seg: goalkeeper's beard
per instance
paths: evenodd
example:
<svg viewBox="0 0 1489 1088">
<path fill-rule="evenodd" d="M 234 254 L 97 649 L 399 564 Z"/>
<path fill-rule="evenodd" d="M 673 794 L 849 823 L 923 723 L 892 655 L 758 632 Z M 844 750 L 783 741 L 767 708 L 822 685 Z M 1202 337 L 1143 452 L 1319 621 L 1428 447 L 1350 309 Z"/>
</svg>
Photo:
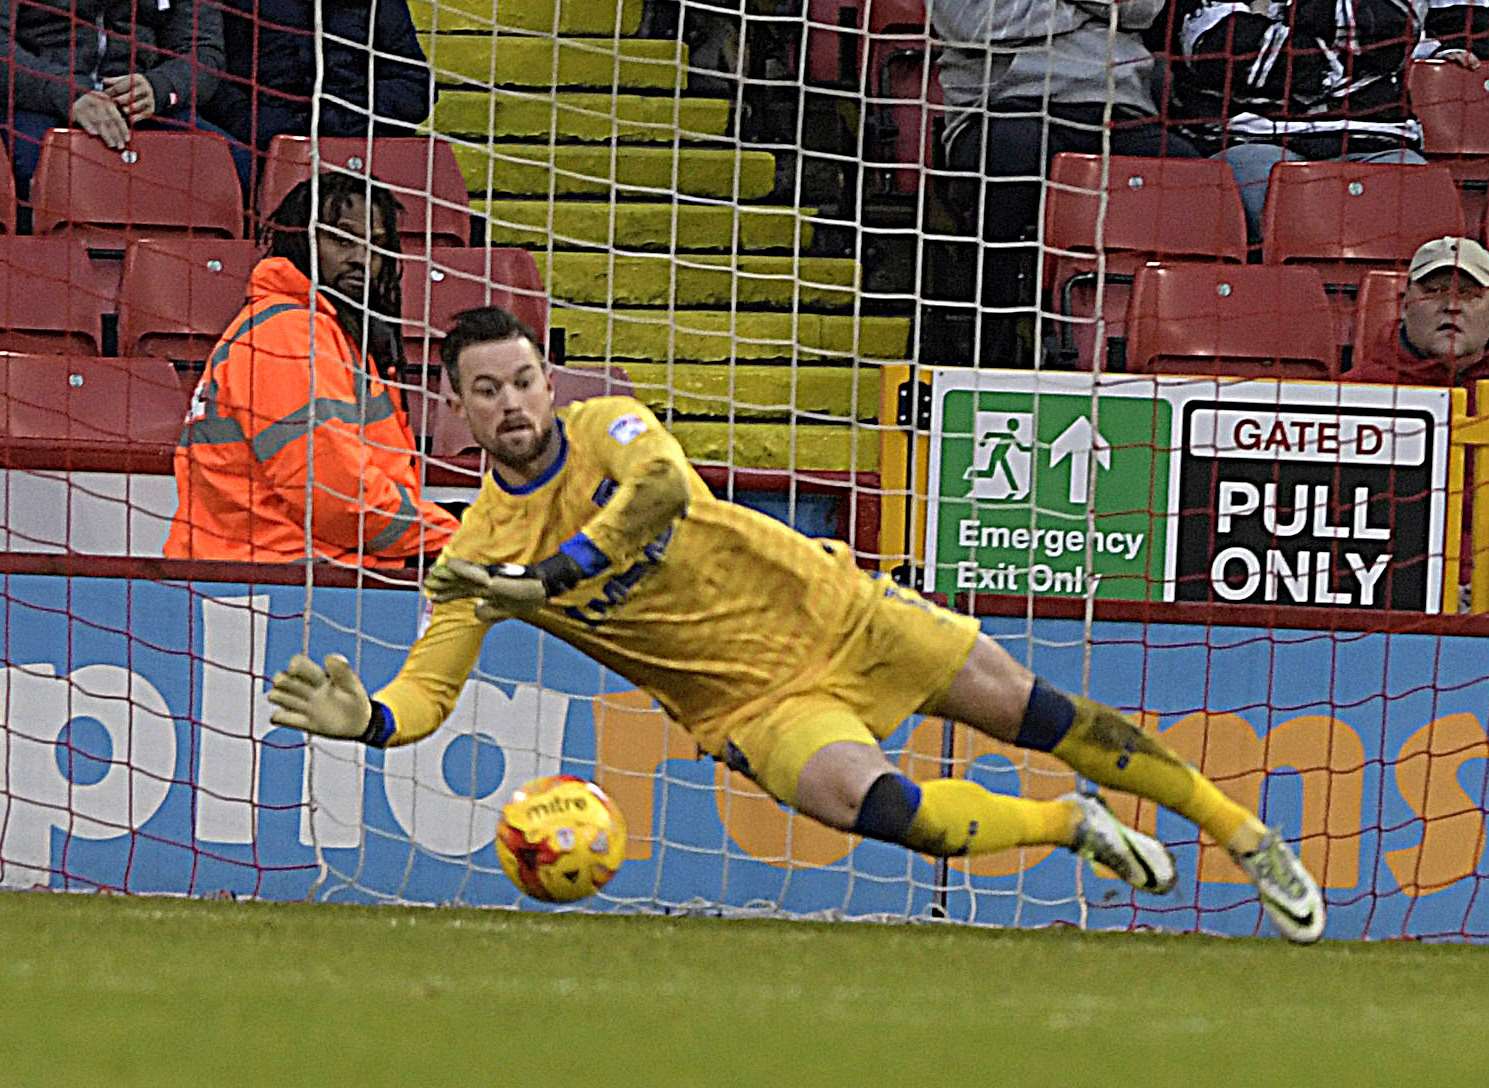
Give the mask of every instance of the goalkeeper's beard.
<svg viewBox="0 0 1489 1088">
<path fill-rule="evenodd" d="M 528 468 L 531 464 L 547 453 L 554 439 L 554 426 L 551 420 L 546 427 L 540 431 L 527 432 L 535 435 L 530 443 L 524 443 L 525 449 L 514 451 L 503 443 L 503 437 L 499 432 L 493 445 L 495 448 L 488 447 L 488 451 L 496 461 L 506 467 L 519 470 Z"/>
</svg>

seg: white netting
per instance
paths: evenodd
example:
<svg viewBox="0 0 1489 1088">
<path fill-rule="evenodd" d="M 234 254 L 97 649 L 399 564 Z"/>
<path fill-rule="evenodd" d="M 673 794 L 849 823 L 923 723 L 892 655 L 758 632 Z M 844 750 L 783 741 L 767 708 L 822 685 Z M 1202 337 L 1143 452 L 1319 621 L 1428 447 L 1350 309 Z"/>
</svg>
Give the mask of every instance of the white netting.
<svg viewBox="0 0 1489 1088">
<path fill-rule="evenodd" d="M 500 804 L 526 778 L 562 771 L 596 779 L 620 802 L 631 828 L 630 860 L 595 905 L 610 909 L 1256 931 L 1261 914 L 1240 875 L 1186 823 L 1128 801 L 1117 810 L 1175 846 L 1181 879 L 1173 900 L 1141 900 L 1046 847 L 942 864 L 828 830 L 790 813 L 706 757 L 631 684 L 532 628 L 495 627 L 450 722 L 425 743 L 381 754 L 271 728 L 264 686 L 295 651 L 346 653 L 372 688 L 395 672 L 422 621 L 412 570 L 364 565 L 394 533 L 373 509 L 333 563 L 157 566 L 176 505 L 170 465 L 184 399 L 241 303 L 266 217 L 311 176 L 310 278 L 334 304 L 379 314 L 354 329 L 360 350 L 407 356 L 397 371 L 357 371 L 356 418 L 371 450 L 393 451 L 374 379 L 404 399 L 418 450 L 411 487 L 454 509 L 472 498 L 484 465 L 448 398 L 437 346 L 456 311 L 493 302 L 516 312 L 546 339 L 561 400 L 625 392 L 657 411 L 717 493 L 852 546 L 861 563 L 981 615 L 985 629 L 1045 677 L 1128 710 L 1293 838 L 1330 893 L 1333 934 L 1484 937 L 1484 812 L 1489 781 L 1477 628 L 1425 614 L 1453 610 L 1462 445 L 1447 434 L 1468 407 L 1441 391 L 1336 384 L 1379 313 L 1397 313 L 1405 261 L 1422 237 L 1475 233 L 1473 146 L 1426 148 L 1454 165 L 1275 172 L 1264 244 L 1251 237 L 1230 164 L 1172 154 L 1124 158 L 1145 139 L 1204 141 L 1234 105 L 1172 86 L 1250 56 L 1186 47 L 1184 11 L 1158 13 L 1143 50 L 1168 54 L 1170 74 L 1148 91 L 1168 124 L 1143 130 L 1132 5 L 971 5 L 832 0 L 415 0 L 408 8 L 378 0 L 356 21 L 328 2 L 300 27 L 259 14 L 257 50 L 303 39 L 314 79 L 289 93 L 237 76 L 256 107 L 254 175 L 237 238 L 201 195 L 209 159 L 172 160 L 146 137 L 104 165 L 133 167 L 121 223 L 88 221 L 80 182 L 38 175 L 32 198 L 45 239 L 5 237 L 5 347 L 63 353 L 52 365 L 5 356 L 5 670 L 0 680 L 0 881 L 7 885 L 388 902 L 516 904 L 491 844 Z M 915 717 L 885 747 L 911 778 L 963 774 L 999 792 L 1054 798 L 1074 784 L 1063 764 Z M 380 238 L 381 258 L 403 271 L 397 298 L 373 281 L 322 282 L 322 252 L 360 229 L 321 198 L 345 177 L 365 200 L 375 179 L 400 201 L 399 244 Z M 1051 55 L 1043 83 L 964 123 L 957 95 Z M 1363 229 L 1341 211 L 1321 249 L 1285 207 L 1324 190 L 1371 207 Z M 1068 109 L 1066 20 L 1083 26 L 1100 93 Z M 260 140 L 265 109 L 300 101 L 312 139 Z M 325 442 L 328 406 L 314 382 L 304 411 L 271 420 Z M 305 491 L 368 507 L 372 483 L 310 474 Z M 440 91 L 431 111 L 407 105 L 431 79 Z M 198 385 L 191 421 L 216 423 Z M 1470 131 L 1486 103 L 1457 100 Z"/>
</svg>

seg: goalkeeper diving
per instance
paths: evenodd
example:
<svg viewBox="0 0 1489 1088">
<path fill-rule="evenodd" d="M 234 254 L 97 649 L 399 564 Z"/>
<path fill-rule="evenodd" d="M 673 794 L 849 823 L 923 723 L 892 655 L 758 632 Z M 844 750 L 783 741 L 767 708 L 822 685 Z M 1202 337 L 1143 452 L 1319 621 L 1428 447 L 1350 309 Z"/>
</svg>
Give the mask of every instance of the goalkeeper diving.
<svg viewBox="0 0 1489 1088">
<path fill-rule="evenodd" d="M 503 309 L 483 308 L 459 314 L 440 348 L 462 415 L 494 466 L 424 584 L 434 611 L 395 679 L 370 697 L 344 658 L 332 654 L 322 666 L 298 654 L 273 681 L 274 724 L 381 747 L 413 743 L 435 731 L 452 710 L 492 624 L 513 617 L 552 633 L 646 691 L 706 751 L 790 806 L 823 824 L 939 857 L 984 854 L 1022 846 L 1059 845 L 1100 864 L 1145 893 L 1164 894 L 1175 884 L 1175 862 L 1163 843 L 1121 823 L 1096 794 L 1073 793 L 1051 802 L 1000 795 L 963 778 L 916 782 L 901 773 L 878 746 L 912 712 L 944 716 L 1006 743 L 1053 754 L 1090 782 L 1152 800 L 1192 821 L 1228 850 L 1256 886 L 1262 905 L 1286 938 L 1309 943 L 1322 935 L 1326 912 L 1318 886 L 1283 840 L 1160 741 L 1107 705 L 1061 691 L 1024 668 L 967 618 L 855 565 L 850 549 L 837 541 L 811 539 L 764 515 L 714 497 L 673 438 L 644 405 L 628 397 L 597 397 L 555 413 L 553 388 L 536 334 Z"/>
</svg>

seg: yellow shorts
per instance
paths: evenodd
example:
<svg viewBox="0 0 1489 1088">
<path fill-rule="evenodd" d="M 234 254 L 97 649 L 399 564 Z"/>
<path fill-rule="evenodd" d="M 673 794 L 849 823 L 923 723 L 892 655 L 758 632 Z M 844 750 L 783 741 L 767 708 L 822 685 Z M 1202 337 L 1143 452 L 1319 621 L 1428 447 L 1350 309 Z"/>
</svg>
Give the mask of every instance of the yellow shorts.
<svg viewBox="0 0 1489 1088">
<path fill-rule="evenodd" d="M 951 613 L 883 577 L 875 583 L 881 588 L 860 624 L 825 667 L 798 686 L 787 686 L 769 708 L 728 727 L 723 758 L 782 802 L 795 804 L 797 778 L 810 757 L 830 743 L 849 741 L 873 745 L 890 735 L 906 717 L 937 702 L 966 662 L 981 627 L 974 618 Z"/>
</svg>

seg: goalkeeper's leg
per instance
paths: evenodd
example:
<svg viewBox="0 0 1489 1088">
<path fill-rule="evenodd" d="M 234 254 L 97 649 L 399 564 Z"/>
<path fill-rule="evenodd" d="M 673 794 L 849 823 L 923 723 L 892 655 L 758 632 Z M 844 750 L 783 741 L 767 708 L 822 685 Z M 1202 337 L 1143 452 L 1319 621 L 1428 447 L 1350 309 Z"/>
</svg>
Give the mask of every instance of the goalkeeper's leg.
<svg viewBox="0 0 1489 1088">
<path fill-rule="evenodd" d="M 1067 847 L 1112 869 L 1135 886 L 1151 892 L 1167 892 L 1175 876 L 1172 859 L 1158 842 L 1122 825 L 1096 797 L 1072 795 L 1052 802 L 1005 796 L 960 778 L 913 782 L 887 760 L 870 729 L 847 708 L 825 698 L 808 709 L 800 708 L 790 721 L 746 732 L 730 742 L 725 756 L 732 767 L 755 778 L 771 795 L 824 824 L 937 856 L 985 854 L 1020 846 L 1055 845 Z"/>
<path fill-rule="evenodd" d="M 1256 885 L 1261 903 L 1280 931 L 1292 941 L 1316 942 L 1325 927 L 1326 905 L 1315 881 L 1277 833 L 1266 828 L 1252 811 L 1224 796 L 1214 784 L 1150 733 L 1145 733 L 1114 708 L 1082 697 L 1066 694 L 1034 677 L 987 637 L 980 635 L 949 688 L 926 709 L 965 723 L 999 740 L 1054 754 L 1091 781 L 1148 798 L 1188 818 L 1228 850 Z"/>
<path fill-rule="evenodd" d="M 1224 847 L 1243 855 L 1258 849 L 1267 830 L 1251 811 L 1228 798 L 1208 779 L 1152 734 L 1143 731 L 1115 709 L 1081 696 L 1068 695 L 1036 678 L 987 637 L 979 636 L 965 664 L 944 695 L 926 710 L 964 723 L 996 739 L 1026 748 L 1052 753 L 1084 777 L 1100 785 L 1148 798 L 1191 820 Z"/>
</svg>

